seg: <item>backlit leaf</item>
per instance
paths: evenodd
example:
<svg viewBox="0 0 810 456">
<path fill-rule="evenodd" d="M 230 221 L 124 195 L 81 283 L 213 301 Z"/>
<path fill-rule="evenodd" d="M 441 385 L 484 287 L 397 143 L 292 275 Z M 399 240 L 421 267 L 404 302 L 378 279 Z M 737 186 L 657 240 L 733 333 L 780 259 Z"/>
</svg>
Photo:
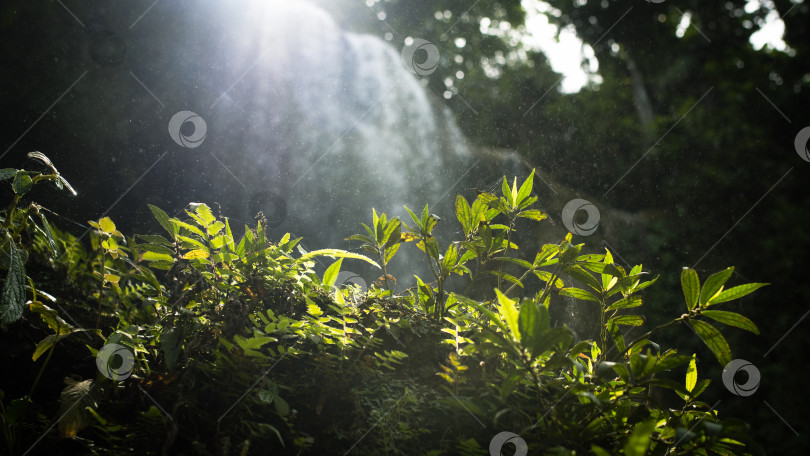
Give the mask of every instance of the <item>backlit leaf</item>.
<svg viewBox="0 0 810 456">
<path fill-rule="evenodd" d="M 688 323 L 694 330 L 716 357 L 721 366 L 724 366 L 730 362 L 732 358 L 731 350 L 726 340 L 718 330 L 711 325 L 703 321 L 697 320 L 689 320 Z"/>
<path fill-rule="evenodd" d="M 688 310 L 692 310 L 697 304 L 700 292 L 700 285 L 698 276 L 696 271 L 685 267 L 681 275 L 681 283 Z"/>
<path fill-rule="evenodd" d="M 707 317 L 724 324 L 737 327 L 751 332 L 758 335 L 760 334 L 758 328 L 751 320 L 740 314 L 733 312 L 714 310 L 705 310 L 700 312 Z"/>
</svg>

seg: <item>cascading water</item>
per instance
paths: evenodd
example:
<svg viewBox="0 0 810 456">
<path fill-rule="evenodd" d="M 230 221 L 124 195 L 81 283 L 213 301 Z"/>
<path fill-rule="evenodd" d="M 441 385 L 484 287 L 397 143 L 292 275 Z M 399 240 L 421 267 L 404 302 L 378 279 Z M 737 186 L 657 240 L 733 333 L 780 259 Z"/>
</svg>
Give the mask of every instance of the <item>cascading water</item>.
<svg viewBox="0 0 810 456">
<path fill-rule="evenodd" d="M 83 154 L 82 168 L 63 169 L 83 195 L 83 207 L 98 214 L 108 211 L 119 222 L 130 212 L 141 212 L 135 228 L 143 233 L 143 223 L 156 228 L 145 206 L 148 202 L 176 214 L 190 201 L 220 204 L 224 215 L 252 226 L 255 213 L 262 210 L 277 236 L 287 231 L 302 237 L 308 249 L 357 247 L 343 239 L 362 230 L 359 222 L 370 222 L 372 208 L 402 217 L 405 205 L 418 212 L 426 203 L 452 223 L 453 186 L 475 162 L 449 111 L 431 98 L 418 76 L 409 71 L 399 49 L 377 38 L 342 30 L 327 12 L 309 3 L 264 1 L 201 3 L 180 1 L 158 3 L 146 14 L 134 5 L 80 5 L 72 10 L 84 27 L 66 32 L 66 41 L 86 44 L 68 58 L 77 59 L 88 68 L 60 110 L 66 114 L 54 135 L 64 139 L 54 154 L 56 163 L 79 162 L 59 159 L 60 154 Z M 89 175 L 85 164 L 97 166 L 101 172 Z M 63 19 L 54 26 L 64 30 L 71 24 Z"/>
</svg>

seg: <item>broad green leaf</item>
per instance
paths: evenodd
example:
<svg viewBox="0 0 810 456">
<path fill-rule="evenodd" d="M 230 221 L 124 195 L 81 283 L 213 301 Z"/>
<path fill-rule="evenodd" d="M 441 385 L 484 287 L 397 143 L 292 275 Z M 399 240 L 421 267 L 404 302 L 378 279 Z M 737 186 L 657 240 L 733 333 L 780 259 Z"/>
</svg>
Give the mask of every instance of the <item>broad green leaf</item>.
<svg viewBox="0 0 810 456">
<path fill-rule="evenodd" d="M 58 252 L 55 241 L 50 224 L 44 215 L 45 214 L 40 213 L 39 215 L 42 223 L 42 230 L 44 234 L 49 247 L 53 256 L 57 256 Z"/>
<path fill-rule="evenodd" d="M 625 456 L 645 456 L 647 452 L 652 436 L 652 434 L 656 426 L 657 420 L 655 418 L 637 423 L 634 427 L 624 446 L 624 452 Z"/>
<path fill-rule="evenodd" d="M 584 283 L 594 289 L 595 291 L 600 292 L 601 290 L 601 285 L 599 281 L 591 274 L 581 267 L 577 265 L 573 265 L 565 270 L 571 277 Z"/>
<path fill-rule="evenodd" d="M 60 407 L 57 413 L 60 417 L 58 428 L 59 436 L 63 438 L 72 438 L 76 437 L 77 433 L 93 423 L 93 415 L 86 410 L 91 409 L 98 407 L 95 394 L 90 394 L 95 385 L 95 380 L 76 381 L 67 377 L 65 380 L 67 384 L 60 394 Z"/>
<path fill-rule="evenodd" d="M 506 257 L 496 257 L 491 260 L 498 261 L 502 261 L 512 263 L 520 266 L 526 269 L 531 269 L 532 265 L 528 262 L 524 260 L 518 258 Z"/>
<path fill-rule="evenodd" d="M 169 221 L 177 227 L 185 229 L 197 235 L 201 238 L 205 238 L 204 233 L 197 227 L 188 223 L 173 218 Z M 257 231 L 259 231 L 258 229 L 257 227 Z"/>
<path fill-rule="evenodd" d="M 261 336 L 246 338 L 238 335 L 234 335 L 234 341 L 244 350 L 255 350 L 260 348 L 268 343 L 277 341 L 276 337 Z"/>
<path fill-rule="evenodd" d="M 402 240 L 401 231 L 401 224 L 400 220 L 396 219 L 392 219 L 389 223 L 389 227 L 385 233 L 387 239 L 384 245 L 385 248 L 390 248 L 394 247 L 398 248 Z"/>
<path fill-rule="evenodd" d="M 751 320 L 740 314 L 733 312 L 714 310 L 705 310 L 700 313 L 718 322 L 737 327 L 751 332 L 758 335 L 760 334 L 758 328 Z"/>
<path fill-rule="evenodd" d="M 766 283 L 750 283 L 748 284 L 740 285 L 723 291 L 709 300 L 708 304 L 716 304 L 733 300 L 743 297 L 768 284 Z"/>
<path fill-rule="evenodd" d="M 116 230 L 116 226 L 110 218 L 105 216 L 98 221 L 101 230 L 105 233 L 109 234 L 113 234 Z"/>
<path fill-rule="evenodd" d="M 193 203 L 189 205 L 194 209 L 196 215 L 203 221 L 205 226 L 211 225 L 216 219 L 211 210 L 206 204 L 202 203 Z"/>
<path fill-rule="evenodd" d="M 685 387 L 687 391 L 692 392 L 695 387 L 698 377 L 696 365 L 696 359 L 694 354 L 693 354 L 689 363 L 687 370 L 685 382 Z"/>
<path fill-rule="evenodd" d="M 225 225 L 224 223 L 220 221 L 216 221 L 216 222 L 210 225 L 206 228 L 206 230 L 209 236 L 214 236 L 220 232 L 224 227 L 225 229 Z"/>
<path fill-rule="evenodd" d="M 31 189 L 33 185 L 33 181 L 31 177 L 25 172 L 21 170 L 15 174 L 14 179 L 12 183 L 12 188 L 14 192 L 18 195 L 22 195 L 26 193 Z"/>
<path fill-rule="evenodd" d="M 520 280 L 516 277 L 512 275 L 505 272 L 499 271 L 489 271 L 488 273 L 502 279 L 518 285 L 519 287 L 524 288 L 524 286 Z"/>
<path fill-rule="evenodd" d="M 732 358 L 731 350 L 727 342 L 720 332 L 711 325 L 703 321 L 697 320 L 689 320 L 688 323 L 694 330 L 716 357 L 721 366 L 724 366 L 730 362 Z"/>
<path fill-rule="evenodd" d="M 383 263 L 387 265 L 389 261 L 390 261 L 400 248 L 402 244 L 397 243 L 389 247 L 385 250 L 385 254 L 383 259 Z"/>
<path fill-rule="evenodd" d="M 209 252 L 205 250 L 201 249 L 198 249 L 189 251 L 181 257 L 188 260 L 193 259 L 203 259 L 208 258 Z"/>
<path fill-rule="evenodd" d="M 170 246 L 173 244 L 162 236 L 158 235 L 136 235 L 137 238 L 144 241 L 148 243 L 160 245 L 165 246 Z"/>
<path fill-rule="evenodd" d="M 12 241 L 7 243 L 9 250 L 9 266 L 3 286 L 2 295 L 0 295 L 0 316 L 3 325 L 7 325 L 21 319 L 23 312 L 23 308 L 25 304 L 25 268 L 20 253 Z"/>
<path fill-rule="evenodd" d="M 471 226 L 475 223 L 472 219 L 471 208 L 466 199 L 460 194 L 456 196 L 455 209 L 456 217 L 461 224 L 465 234 L 469 233 L 475 228 Z"/>
<path fill-rule="evenodd" d="M 0 169 L 0 181 L 3 181 L 8 179 L 14 176 L 18 171 L 17 169 L 7 168 L 3 168 L 5 169 Z"/>
<path fill-rule="evenodd" d="M 600 302 L 599 299 L 589 292 L 585 290 L 573 287 L 560 289 L 559 291 L 560 295 L 565 296 L 569 296 L 577 299 L 586 300 L 597 302 Z"/>
<path fill-rule="evenodd" d="M 696 271 L 685 267 L 681 275 L 681 283 L 688 310 L 694 309 L 698 302 L 700 291 L 700 285 L 698 275 Z"/>
<path fill-rule="evenodd" d="M 185 248 L 190 248 L 193 246 L 198 248 L 202 250 L 208 251 L 209 250 L 208 246 L 198 240 L 188 236 L 178 235 L 177 238 L 187 244 L 182 245 Z"/>
<path fill-rule="evenodd" d="M 300 263 L 319 256 L 325 256 L 335 258 L 345 258 L 358 259 L 380 268 L 378 264 L 366 256 L 338 249 L 322 249 L 309 252 L 296 259 L 296 263 Z"/>
<path fill-rule="evenodd" d="M 700 304 L 704 305 L 721 290 L 723 286 L 731 276 L 734 270 L 733 266 L 711 275 L 706 280 L 700 294 Z"/>
<path fill-rule="evenodd" d="M 591 452 L 593 453 L 597 456 L 610 456 L 610 453 L 606 450 L 594 444 L 592 444 L 590 448 Z"/>
<path fill-rule="evenodd" d="M 162 245 L 154 244 L 140 244 L 136 247 L 144 252 L 151 252 L 171 256 L 174 254 L 174 251 Z"/>
<path fill-rule="evenodd" d="M 610 305 L 607 310 L 614 310 L 637 307 L 642 305 L 642 300 L 641 296 L 635 295 L 630 296 L 626 297 L 619 300 Z"/>
<path fill-rule="evenodd" d="M 518 321 L 519 314 L 515 306 L 515 302 L 503 294 L 498 288 L 495 289 L 500 308 L 500 313 L 505 319 L 508 326 L 516 340 L 520 340 L 521 339 Z"/>
<path fill-rule="evenodd" d="M 527 218 L 528 219 L 538 221 L 542 221 L 546 219 L 547 215 L 540 210 L 534 209 L 529 210 L 525 210 L 518 213 L 517 217 Z"/>
<path fill-rule="evenodd" d="M 521 339 L 520 340 L 521 345 L 527 348 L 534 353 L 533 348 L 539 345 L 542 339 L 543 328 L 548 325 L 548 311 L 543 306 L 541 310 L 533 301 L 527 301 L 520 307 L 518 326 Z M 545 311 L 545 315 L 541 312 Z"/>
<path fill-rule="evenodd" d="M 170 222 L 170 218 L 164 211 L 157 207 L 150 204 L 148 206 L 153 215 L 159 223 L 169 234 L 173 240 L 178 232 L 176 227 Z"/>
<path fill-rule="evenodd" d="M 343 258 L 340 258 L 327 268 L 323 276 L 322 285 L 327 288 L 331 288 L 334 284 L 336 280 L 340 270 Z"/>
<path fill-rule="evenodd" d="M 502 182 L 502 192 L 504 197 L 508 199 L 508 201 L 512 202 L 512 192 L 508 184 L 506 177 L 504 175 Z"/>
<path fill-rule="evenodd" d="M 534 168 L 527 178 L 522 184 L 520 188 L 517 192 L 517 199 L 516 197 L 517 204 L 519 204 L 530 195 L 533 187 L 533 180 L 535 171 Z"/>
<path fill-rule="evenodd" d="M 547 283 L 551 281 L 553 276 L 552 272 L 544 271 L 534 271 L 534 274 L 541 280 Z M 564 288 L 564 282 L 558 277 L 556 277 L 552 286 L 559 288 Z"/>
<path fill-rule="evenodd" d="M 147 251 L 142 254 L 141 260 L 153 262 L 154 261 L 160 261 L 172 263 L 174 262 L 174 258 L 170 255 L 163 253 L 159 253 Z"/>
<path fill-rule="evenodd" d="M 610 320 L 615 324 L 619 325 L 640 326 L 644 324 L 644 317 L 641 315 L 621 315 Z"/>
<path fill-rule="evenodd" d="M 172 372 L 175 369 L 177 360 L 181 354 L 182 336 L 182 331 L 176 328 L 172 328 L 162 333 L 160 337 L 161 348 L 164 353 L 164 358 L 168 371 Z"/>
</svg>

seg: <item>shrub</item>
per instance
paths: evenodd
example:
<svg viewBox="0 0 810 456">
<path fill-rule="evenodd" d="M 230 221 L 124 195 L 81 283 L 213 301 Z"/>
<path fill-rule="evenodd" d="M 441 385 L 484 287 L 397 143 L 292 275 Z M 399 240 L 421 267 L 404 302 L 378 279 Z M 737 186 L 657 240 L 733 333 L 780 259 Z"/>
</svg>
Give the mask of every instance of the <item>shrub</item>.
<svg viewBox="0 0 810 456">
<path fill-rule="evenodd" d="M 509 441 L 519 454 L 748 454 L 758 450 L 746 435 L 747 424 L 723 417 L 700 397 L 711 381 L 698 377 L 696 354 L 682 354 L 653 342 L 659 331 L 688 324 L 723 365 L 732 360 L 729 345 L 711 321 L 758 333 L 757 327 L 746 317 L 714 307 L 751 293 L 764 284 L 753 283 L 724 288 L 733 268 L 709 276 L 702 285 L 695 271 L 685 268 L 681 276 L 685 313 L 632 339 L 625 330 L 644 326 L 643 291 L 656 282 L 639 264 L 628 271 L 614 262 L 610 251 L 588 254 L 568 236 L 528 254 L 513 242 L 518 217 L 541 222 L 546 215 L 533 208 L 532 175 L 519 186 L 504 179 L 500 196 L 482 192 L 472 203 L 458 195 L 455 209 L 464 237 L 442 247 L 432 231 L 440 219 L 425 207 L 419 215 L 409 210 L 411 225 L 372 210 L 372 224 L 354 237 L 373 258 L 343 250 L 304 251 L 289 235 L 270 241 L 261 221 L 237 240 L 227 219 L 216 216 L 206 204 L 191 204 L 182 219 L 149 206 L 164 233 L 124 237 L 107 216 L 91 223 L 90 251 L 74 237 L 51 226 L 35 203 L 21 209 L 19 203 L 32 184 L 43 179 L 66 185 L 49 161 L 52 173 L 0 169 L 0 177 L 11 180 L 15 195 L 2 220 L 4 284 L 2 298 L 3 347 L 46 333 L 33 350 L 32 361 L 42 363 L 33 381 L 23 375 L 2 390 L 3 439 L 9 454 L 58 449 L 79 454 L 267 454 L 486 454 Z M 565 325 L 553 325 L 550 315 L 557 295 L 581 300 L 600 323 L 600 333 L 580 341 Z M 397 294 L 386 267 L 408 243 L 423 251 L 433 276 Z M 365 261 L 380 269 L 381 280 L 366 289 L 337 281 L 346 261 Z M 34 372 L 5 348 L 3 362 L 16 373 Z M 36 390 L 40 379 L 68 377 L 67 386 Z M 58 436 L 72 439 L 74 447 L 60 445 L 50 431 L 57 408 Z M 451 290 L 449 277 L 458 276 L 465 290 Z M 46 280 L 47 272 L 55 270 L 69 281 Z M 316 267 L 320 257 L 334 260 L 327 268 Z M 90 369 L 71 368 L 93 358 Z M 40 275 L 25 276 L 27 263 Z M 59 291 L 44 295 L 39 286 Z M 666 405 L 680 397 L 678 407 Z"/>
</svg>

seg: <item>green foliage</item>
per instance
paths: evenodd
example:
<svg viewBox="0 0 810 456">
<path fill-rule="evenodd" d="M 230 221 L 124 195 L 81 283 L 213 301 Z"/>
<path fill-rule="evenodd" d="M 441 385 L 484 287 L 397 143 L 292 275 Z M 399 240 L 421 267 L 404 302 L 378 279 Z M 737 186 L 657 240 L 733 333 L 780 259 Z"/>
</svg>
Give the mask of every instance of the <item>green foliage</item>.
<svg viewBox="0 0 810 456">
<path fill-rule="evenodd" d="M 240 453 L 320 454 L 349 451 L 359 454 L 486 454 L 490 439 L 504 428 L 514 430 L 537 454 L 656 454 L 672 449 L 679 453 L 749 454 L 753 448 L 742 422 L 724 418 L 700 397 L 711 382 L 698 376 L 698 356 L 663 348 L 653 340 L 663 330 L 683 323 L 692 327 L 721 363 L 732 358 L 729 345 L 715 322 L 757 333 L 757 326 L 744 316 L 714 307 L 755 291 L 764 284 L 746 284 L 724 289 L 734 269 L 721 270 L 701 283 L 695 270 L 685 269 L 681 277 L 686 313 L 631 339 L 626 329 L 644 326 L 644 291 L 656 282 L 638 265 L 628 270 L 614 262 L 611 252 L 583 253 L 584 245 L 572 245 L 572 236 L 525 253 L 512 241 L 518 217 L 540 222 L 545 216 L 533 207 L 532 175 L 524 183 L 502 181 L 501 194 L 481 193 L 471 203 L 459 195 L 454 208 L 464 236 L 444 247 L 432 233 L 439 220 L 426 205 L 419 216 L 409 210 L 412 226 L 373 211 L 366 234 L 351 236 L 378 260 L 334 248 L 307 252 L 289 234 L 272 241 L 261 222 L 236 239 L 228 220 L 217 217 L 205 204 L 191 204 L 183 218 L 172 217 L 153 205 L 150 209 L 164 233 L 125 237 L 108 216 L 93 222 L 89 253 L 75 239 L 41 220 L 25 245 L 19 225 L 30 218 L 9 218 L 5 230 L 18 236 L 8 248 L 11 266 L 32 252 L 72 281 L 88 302 L 96 301 L 94 330 L 66 320 L 67 311 L 82 311 L 79 322 L 89 318 L 85 303 L 45 306 L 31 281 L 32 300 L 19 318 L 50 332 L 33 350 L 33 362 L 47 356 L 33 384 L 37 384 L 60 341 L 76 333 L 88 334 L 87 352 L 57 354 L 81 359 L 98 355 L 103 345 L 118 344 L 133 356 L 132 372 L 115 382 L 101 372 L 93 378 L 69 381 L 61 396 L 83 404 L 60 425 L 60 436 L 79 436 L 112 453 L 152 454 L 167 448 L 180 453 L 208 447 Z M 416 285 L 398 294 L 387 281 L 360 294 L 354 287 L 336 287 L 337 276 L 346 261 L 364 261 L 385 270 L 401 246 L 415 245 L 430 263 L 433 281 L 416 278 Z M 558 295 L 577 300 L 601 322 L 595 339 L 580 339 L 567 327 L 553 324 L 551 316 Z M 3 403 L 4 435 L 10 454 L 21 454 L 20 423 L 35 426 L 30 411 L 39 406 L 30 393 Z M 317 256 L 337 259 L 320 275 L 315 270 Z M 663 394 L 684 404 L 679 408 L 658 403 Z M 7 276 L 3 288 L 19 288 L 16 275 Z M 450 290 L 450 275 L 459 276 L 462 290 Z M 487 277 L 496 285 L 488 291 L 477 291 Z M 134 399 L 147 392 L 152 402 Z"/>
</svg>

